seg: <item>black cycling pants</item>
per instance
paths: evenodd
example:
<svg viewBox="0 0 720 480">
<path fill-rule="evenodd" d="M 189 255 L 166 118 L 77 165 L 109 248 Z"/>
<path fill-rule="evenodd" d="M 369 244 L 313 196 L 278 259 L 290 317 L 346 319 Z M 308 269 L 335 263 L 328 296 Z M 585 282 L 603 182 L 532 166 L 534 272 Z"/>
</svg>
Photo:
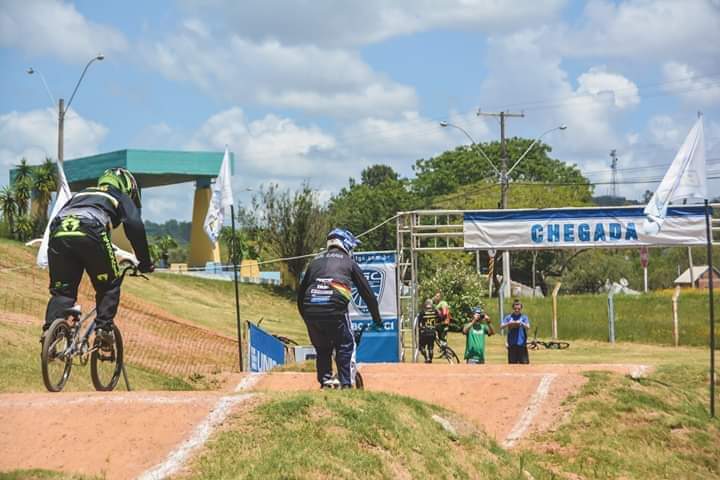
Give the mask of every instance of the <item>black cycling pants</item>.
<svg viewBox="0 0 720 480">
<path fill-rule="evenodd" d="M 78 289 L 84 270 L 88 273 L 96 293 L 97 328 L 109 328 L 117 312 L 120 296 L 120 284 L 118 266 L 107 231 L 104 226 L 94 220 L 82 219 L 67 222 L 67 218 L 54 220 L 51 229 L 48 256 L 50 283 L 49 289 L 51 297 L 47 306 L 44 329 L 47 329 L 56 318 L 63 317 L 66 310 L 72 307 L 77 302 Z"/>
<path fill-rule="evenodd" d="M 316 361 L 317 379 L 321 386 L 326 380 L 330 380 L 332 376 L 331 356 L 334 349 L 339 382 L 343 385 L 348 386 L 353 384 L 353 377 L 352 364 L 354 360 L 355 344 L 350 321 L 347 315 L 338 316 L 308 317 L 304 318 L 310 339 L 316 351 Z"/>
<path fill-rule="evenodd" d="M 436 331 L 434 327 L 421 327 L 419 333 L 419 349 L 424 358 L 426 363 L 432 363 L 434 346 Z"/>
</svg>

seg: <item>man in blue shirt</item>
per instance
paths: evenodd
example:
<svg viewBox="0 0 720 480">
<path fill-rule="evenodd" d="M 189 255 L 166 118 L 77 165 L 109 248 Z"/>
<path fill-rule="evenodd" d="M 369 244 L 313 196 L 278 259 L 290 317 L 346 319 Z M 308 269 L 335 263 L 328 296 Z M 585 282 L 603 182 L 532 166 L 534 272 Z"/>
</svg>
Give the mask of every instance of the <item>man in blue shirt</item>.
<svg viewBox="0 0 720 480">
<path fill-rule="evenodd" d="M 527 346 L 527 335 L 530 325 L 528 317 L 522 313 L 522 303 L 516 299 L 513 304 L 513 312 L 505 317 L 501 324 L 501 328 L 507 329 L 508 364 L 529 364 L 529 358 Z"/>
</svg>

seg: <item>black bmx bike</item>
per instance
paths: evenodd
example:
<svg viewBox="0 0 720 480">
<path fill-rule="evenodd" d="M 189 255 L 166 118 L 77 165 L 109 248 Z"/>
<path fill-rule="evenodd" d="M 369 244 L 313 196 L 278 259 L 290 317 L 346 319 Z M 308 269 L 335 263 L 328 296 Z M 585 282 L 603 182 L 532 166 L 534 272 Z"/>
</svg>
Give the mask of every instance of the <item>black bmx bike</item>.
<svg viewBox="0 0 720 480">
<path fill-rule="evenodd" d="M 89 362 L 92 382 L 97 391 L 112 391 L 118 383 L 121 373 L 125 374 L 123 342 L 121 333 L 117 325 L 113 324 L 114 339 L 112 345 L 102 343 L 93 336 L 96 328 L 96 307 L 82 316 L 80 306 L 76 305 L 63 313 L 63 317 L 55 319 L 46 332 L 42 347 L 41 362 L 43 381 L 49 392 L 61 392 L 70 377 L 72 366 L 76 364 L 83 366 Z M 149 279 L 133 266 L 125 267 L 120 276 L 120 283 L 130 271 L 130 275 Z"/>
<path fill-rule="evenodd" d="M 449 345 L 447 342 L 440 339 L 436 328 L 432 327 L 421 327 L 420 332 L 420 336 L 427 335 L 427 336 L 432 335 L 434 345 L 437 349 L 437 355 L 434 355 L 433 346 L 430 342 L 423 342 L 423 348 L 420 349 L 420 352 L 424 358 L 426 363 L 432 363 L 433 357 L 443 359 L 450 364 L 459 364 L 460 362 L 459 358 L 453 349 Z"/>
<path fill-rule="evenodd" d="M 551 340 L 549 341 L 543 341 L 537 339 L 537 328 L 535 328 L 533 340 L 527 342 L 527 348 L 531 350 L 537 350 L 541 347 L 546 348 L 544 349 L 561 350 L 567 349 L 571 346 L 569 342 Z"/>
</svg>

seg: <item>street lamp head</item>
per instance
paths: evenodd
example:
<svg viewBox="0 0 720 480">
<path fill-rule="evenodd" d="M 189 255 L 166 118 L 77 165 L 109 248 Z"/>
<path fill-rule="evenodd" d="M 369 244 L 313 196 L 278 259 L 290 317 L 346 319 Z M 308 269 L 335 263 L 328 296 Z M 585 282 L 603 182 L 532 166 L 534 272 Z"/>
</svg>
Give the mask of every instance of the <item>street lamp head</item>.
<svg viewBox="0 0 720 480">
<path fill-rule="evenodd" d="M 106 57 L 103 54 L 99 53 L 98 54 L 95 58 L 100 61 L 104 59 Z"/>
<path fill-rule="evenodd" d="M 447 127 L 449 125 L 447 121 L 440 121 L 439 123 L 441 127 Z"/>
<path fill-rule="evenodd" d="M 566 124 L 563 124 L 559 125 L 558 129 L 561 130 L 565 130 L 567 129 L 567 125 Z"/>
<path fill-rule="evenodd" d="M 27 69 L 27 73 L 31 75 L 35 73 L 35 70 L 31 67 Z"/>
</svg>

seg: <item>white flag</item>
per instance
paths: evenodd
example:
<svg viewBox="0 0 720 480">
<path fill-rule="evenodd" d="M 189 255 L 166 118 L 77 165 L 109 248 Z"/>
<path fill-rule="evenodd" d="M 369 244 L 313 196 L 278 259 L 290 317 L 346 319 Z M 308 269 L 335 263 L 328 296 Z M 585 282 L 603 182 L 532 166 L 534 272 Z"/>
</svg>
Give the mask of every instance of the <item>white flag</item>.
<svg viewBox="0 0 720 480">
<path fill-rule="evenodd" d="M 692 128 L 665 175 L 662 181 L 643 212 L 647 217 L 644 223 L 643 228 L 646 234 L 651 235 L 659 232 L 664 221 L 669 203 L 684 199 L 702 201 L 707 198 L 706 172 L 706 161 L 702 117 L 700 117 Z"/>
<path fill-rule="evenodd" d="M 204 222 L 204 229 L 213 244 L 217 243 L 218 238 L 224 222 L 224 208 L 231 206 L 234 202 L 231 185 L 231 176 L 229 158 L 229 151 L 226 147 L 220 171 L 212 188 L 212 195 L 206 216 Z"/>
<path fill-rule="evenodd" d="M 47 256 L 51 223 L 57 215 L 62 207 L 65 205 L 72 195 L 64 173 L 64 170 L 61 162 L 58 162 L 57 165 L 59 186 L 55 202 L 51 211 L 49 218 L 37 256 L 36 262 L 38 266 L 45 268 L 48 264 L 48 256 Z"/>
</svg>

